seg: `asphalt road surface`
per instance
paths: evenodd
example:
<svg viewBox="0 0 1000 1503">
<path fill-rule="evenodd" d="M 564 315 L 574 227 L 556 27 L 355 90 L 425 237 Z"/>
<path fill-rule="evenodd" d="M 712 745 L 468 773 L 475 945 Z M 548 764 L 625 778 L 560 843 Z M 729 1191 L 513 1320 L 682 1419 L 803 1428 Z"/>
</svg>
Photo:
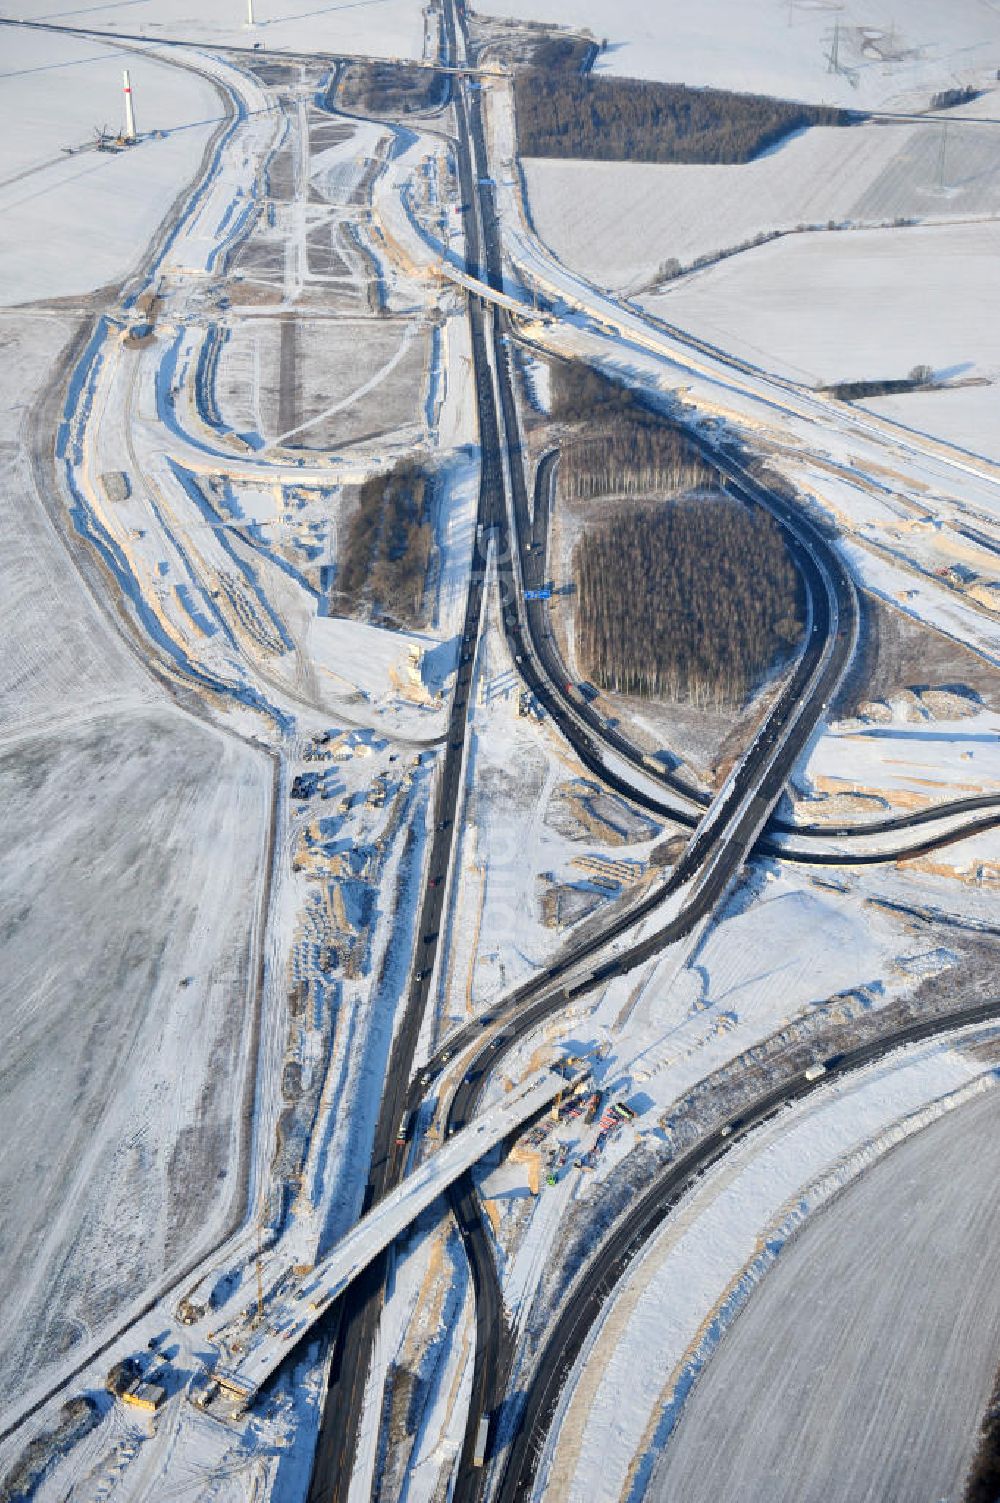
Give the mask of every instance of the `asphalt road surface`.
<svg viewBox="0 0 1000 1503">
<path fill-rule="evenodd" d="M 545 688 L 533 691 L 566 736 L 589 767 L 611 787 L 647 811 L 693 829 L 711 797 L 667 769 L 653 767 L 639 748 L 598 714 L 572 683 L 550 628 L 546 600 L 524 600 L 523 621 Z M 856 840 L 917 828 L 970 814 L 981 814 L 983 818 L 934 839 L 931 850 L 1000 823 L 1000 794 L 981 794 L 858 824 L 791 824 L 775 818 L 769 824 L 769 834 L 793 836 L 793 843 L 766 839 L 758 847 L 759 853 L 799 863 L 832 861 L 845 864 L 857 859 L 810 850 L 810 840 Z M 543 456 L 536 469 L 532 517 L 518 518 L 517 532 L 524 590 L 537 590 L 547 582 L 548 526 L 553 504 L 559 453 L 554 449 Z M 649 778 L 655 779 L 677 796 L 658 798 L 609 769 L 579 727 L 582 720 L 595 741 L 615 752 Z M 865 854 L 859 860 L 867 863 L 896 858 L 898 850 L 891 856 Z M 707 448 L 702 451 L 707 462 L 715 466 L 718 457 Z M 738 482 L 730 476 L 730 489 L 739 491 Z M 821 545 L 829 551 L 829 546 L 821 536 Z"/>
<path fill-rule="evenodd" d="M 503 1007 L 517 1023 L 487 1043 L 453 1102 L 449 1122 L 461 1126 L 475 1108 L 477 1071 L 496 1064 L 518 1037 L 573 996 L 640 961 L 690 930 L 717 902 L 750 851 L 781 792 L 790 769 L 840 679 L 853 647 L 856 613 L 850 580 L 822 536 L 781 499 L 762 492 L 755 496 L 783 519 L 813 602 L 813 630 L 789 682 L 729 791 L 726 809 L 710 829 L 697 836 L 670 881 L 585 946 L 574 949 L 534 983 L 516 993 Z M 535 671 L 521 614 L 523 604 L 510 542 L 501 447 L 501 425 L 510 465 L 513 515 L 528 521 L 527 497 L 512 382 L 501 312 L 470 296 L 469 309 L 483 462 L 477 520 L 479 529 L 462 646 L 462 660 L 451 718 L 431 864 L 432 882 L 425 895 L 419 934 L 435 934 L 439 930 L 460 780 L 471 666 L 481 613 L 487 534 L 492 529 L 497 540 L 505 631 L 528 688 L 539 697 L 589 768 L 614 786 L 592 743 L 561 704 L 551 682 Z M 374 1265 L 343 1300 L 309 1502 L 347 1498 L 368 1368 L 382 1303 L 385 1259 Z M 473 1401 L 459 1476 L 459 1497 L 477 1490 L 482 1472 L 471 1466 L 472 1439 L 480 1414 L 491 1409 L 504 1377 L 503 1324 L 496 1277 L 469 1176 L 452 1187 L 452 1201 L 468 1251 L 477 1298 L 477 1351 Z M 366 1209 L 401 1177 L 405 1162 L 395 1140 L 403 1111 L 415 1109 L 449 1056 L 464 1044 L 462 1034 L 430 1063 L 420 1082 L 408 1087 L 433 964 L 433 944 L 421 955 L 390 1063 L 365 1200 Z M 478 103 L 459 86 L 453 93 L 459 128 L 457 155 L 465 224 L 468 271 L 501 288 L 500 245 Z M 565 990 L 555 984 L 586 956 L 629 928 L 708 861 L 712 870 L 678 921 Z M 500 411 L 498 415 L 486 336 L 486 318 L 491 318 Z M 446 30 L 455 56 L 455 14 L 450 0 L 445 7 Z M 627 784 L 621 790 L 634 800 L 636 792 Z"/>
<path fill-rule="evenodd" d="M 888 1036 L 831 1059 L 825 1075 L 811 1081 L 800 1075 L 760 1099 L 751 1107 L 719 1128 L 665 1171 L 617 1224 L 580 1280 L 580 1292 L 564 1309 L 543 1349 L 532 1378 L 523 1412 L 505 1461 L 497 1496 L 499 1503 L 513 1503 L 530 1497 L 536 1464 L 562 1389 L 589 1331 L 625 1271 L 691 1185 L 735 1143 L 794 1100 L 800 1100 L 827 1082 L 870 1064 L 905 1045 L 1000 1016 L 1000 1000 L 994 999 L 938 1018 L 910 1023 Z"/>
<path fill-rule="evenodd" d="M 503 474 L 491 375 L 486 347 L 483 305 L 470 297 L 469 307 L 482 457 L 475 543 L 455 693 L 453 697 L 429 868 L 431 877 L 424 896 L 417 934 L 418 951 L 409 997 L 392 1049 L 377 1126 L 363 1209 L 367 1210 L 403 1177 L 406 1151 L 397 1144 L 398 1129 L 405 1110 L 418 1037 L 428 999 L 437 944 L 423 938 L 440 932 L 462 772 L 470 682 L 481 618 L 489 532 L 503 513 Z M 363 1408 L 366 1381 L 383 1300 L 387 1255 L 383 1255 L 351 1286 L 330 1319 L 335 1335 L 327 1392 L 308 1497 L 309 1503 L 334 1503 L 348 1496 Z M 460 129 L 458 149 L 469 270 L 474 273 L 479 260 L 479 235 L 464 133 Z M 454 90 L 455 106 L 461 117 L 464 104 L 461 88 Z"/>
<path fill-rule="evenodd" d="M 656 934 L 595 969 L 593 974 L 567 991 L 572 997 L 630 968 L 691 931 L 717 903 L 746 859 L 784 786 L 788 773 L 840 682 L 856 643 L 857 609 L 854 587 L 838 557 L 810 523 L 777 497 L 753 496 L 765 501 L 784 524 L 811 602 L 809 635 L 792 674 L 744 760 L 703 827 L 698 830 L 668 882 L 618 924 L 621 933 L 633 926 L 639 913 L 650 910 L 707 866 L 708 874 L 677 917 Z M 478 1498 L 484 1473 L 473 1464 L 474 1441 L 482 1414 L 491 1414 L 501 1401 L 510 1352 L 490 1243 L 476 1201 L 471 1176 L 466 1176 L 451 1190 L 451 1201 L 470 1259 L 477 1296 L 477 1342 L 472 1397 L 456 1484 L 455 1499 Z M 529 686 L 569 736 L 579 754 L 592 754 L 592 748 L 566 711 L 553 684 L 535 671 L 521 614 L 522 603 L 514 556 L 505 529 L 501 529 L 503 617 L 508 640 Z M 500 1042 L 495 1038 L 485 1045 L 455 1096 L 448 1119 L 449 1128 L 462 1126 L 474 1109 L 481 1082 L 506 1051 L 541 1018 L 563 1006 L 563 993 L 550 991 L 522 1012 Z M 539 540 L 531 529 L 508 352 L 496 312 L 497 377 L 504 439 L 510 458 L 511 494 L 516 532 L 524 539 Z M 470 109 L 490 281 L 499 286 L 499 242 L 480 116 L 475 102 Z M 581 959 L 577 954 L 549 972 L 549 983 Z M 616 926 L 609 926 L 600 943 L 605 944 Z"/>
</svg>

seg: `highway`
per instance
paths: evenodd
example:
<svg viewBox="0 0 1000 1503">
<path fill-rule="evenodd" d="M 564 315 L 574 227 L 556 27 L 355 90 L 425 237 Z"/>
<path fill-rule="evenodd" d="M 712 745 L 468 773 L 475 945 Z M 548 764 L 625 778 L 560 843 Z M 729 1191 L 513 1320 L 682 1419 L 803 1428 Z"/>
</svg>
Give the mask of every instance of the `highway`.
<svg viewBox="0 0 1000 1503">
<path fill-rule="evenodd" d="M 818 531 L 789 504 L 762 492 L 740 471 L 734 481 L 783 520 L 812 602 L 812 628 L 786 685 L 748 754 L 706 816 L 693 799 L 685 823 L 700 825 L 682 863 L 666 882 L 592 938 L 572 946 L 547 972 L 452 1038 L 422 1073 L 432 1079 L 475 1039 L 481 1041 L 449 1108 L 448 1128 L 464 1127 L 474 1113 L 486 1077 L 520 1038 L 572 999 L 639 963 L 692 930 L 717 903 L 748 856 L 783 789 L 788 773 L 837 688 L 853 649 L 858 620 L 853 587 L 836 554 Z M 548 678 L 534 667 L 532 640 L 522 617 L 521 563 L 509 541 L 519 535 L 517 519 L 529 514 L 503 312 L 470 295 L 469 308 L 483 461 L 478 523 L 496 534 L 506 636 L 528 688 L 538 695 L 591 771 L 615 786 L 593 743 L 558 702 Z M 385 1259 L 379 1259 L 346 1294 L 309 1501 L 346 1498 L 352 1472 L 366 1381 L 382 1300 Z M 455 1496 L 477 1497 L 483 1473 L 472 1465 L 473 1440 L 480 1415 L 491 1412 L 502 1396 L 508 1355 L 496 1275 L 469 1175 L 463 1175 L 448 1191 L 469 1256 L 477 1303 L 477 1345 L 473 1393 Z M 459 87 L 452 93 L 458 122 L 457 160 L 464 211 L 468 274 L 501 288 L 499 239 L 478 103 Z M 410 1080 L 416 1032 L 426 999 L 426 977 L 415 985 L 392 1056 L 365 1205 L 369 1208 L 397 1182 L 404 1166 L 392 1144 L 403 1111 L 416 1109 L 428 1091 L 427 1081 Z M 463 649 L 464 665 L 449 730 L 448 755 L 457 778 L 465 732 L 465 704 L 481 606 L 486 543 L 477 546 Z M 687 884 L 689 890 L 680 912 L 656 934 L 579 976 L 581 967 Z M 450 837 L 435 850 L 431 865 L 440 914 Z M 440 800 L 444 819 L 454 818 L 456 789 L 447 767 Z M 444 10 L 452 55 L 456 55 L 455 14 L 450 0 Z M 507 451 L 513 516 L 507 516 L 503 449 Z M 712 460 L 733 473 L 734 461 L 713 453 Z M 421 933 L 434 932 L 439 925 L 431 918 L 421 920 Z M 627 782 L 621 791 L 634 800 L 636 792 Z M 489 317 L 495 376 L 487 339 Z"/>
<path fill-rule="evenodd" d="M 522 1010 L 499 1044 L 495 1037 L 483 1045 L 448 1114 L 449 1128 L 468 1121 L 479 1095 L 475 1080 L 520 1038 L 566 1001 L 631 968 L 688 933 L 713 909 L 745 861 L 782 791 L 790 769 L 840 683 L 855 646 L 858 614 L 853 583 L 836 553 L 827 546 L 818 529 L 779 497 L 757 495 L 783 523 L 811 605 L 806 641 L 794 669 L 744 758 L 700 821 L 693 838 L 669 880 L 587 946 L 548 971 L 544 993 Z M 473 1465 L 474 1440 L 482 1414 L 490 1414 L 500 1403 L 509 1355 L 496 1271 L 469 1175 L 455 1184 L 449 1194 L 469 1256 L 477 1297 L 477 1344 L 472 1397 L 456 1484 L 456 1499 L 478 1498 L 484 1473 Z M 493 314 L 500 413 L 509 461 L 513 537 L 529 535 L 527 495 L 508 348 L 499 308 Z M 513 654 L 529 687 L 547 707 L 557 704 L 551 683 L 534 669 L 532 646 L 523 617 L 522 583 L 517 574 L 521 559 L 502 528 L 500 551 L 504 625 Z M 679 912 L 657 933 L 595 968 L 589 976 L 564 990 L 553 990 L 553 983 L 591 951 L 599 949 L 687 885 L 690 889 Z M 502 288 L 499 237 L 478 100 L 470 108 L 489 281 Z M 571 737 L 578 752 L 592 752 L 584 737 Z M 561 726 L 570 718 L 559 705 Z"/>
<path fill-rule="evenodd" d="M 762 487 L 731 454 L 704 445 L 706 457 L 744 498 L 767 507 L 783 526 L 811 602 L 810 636 L 789 681 L 720 802 L 700 825 L 671 881 L 605 930 L 598 940 L 548 970 L 535 1000 L 523 1005 L 501 1039 L 485 1042 L 452 1102 L 448 1127 L 462 1125 L 473 1116 L 484 1076 L 517 1041 L 572 998 L 643 961 L 692 930 L 719 901 L 764 828 L 795 761 L 836 692 L 856 643 L 858 612 L 853 584 L 836 551 L 798 508 Z M 544 657 L 546 634 L 533 631 L 542 609 L 524 602 L 523 590 L 544 583 L 531 564 L 546 523 L 547 507 L 535 508 L 534 524 L 529 515 L 509 355 L 509 332 L 500 309 L 493 307 L 494 346 L 502 425 L 509 463 L 514 548 L 501 528 L 500 549 L 503 620 L 510 647 L 526 685 L 544 705 L 583 762 L 605 782 L 636 802 L 635 788 L 609 771 L 594 743 L 612 729 L 600 723 L 581 732 L 577 701 L 564 695 L 561 665 Z M 472 1394 L 454 1497 L 465 1501 L 479 1498 L 484 1473 L 472 1463 L 480 1417 L 491 1414 L 502 1403 L 510 1349 L 490 1237 L 481 1218 L 471 1174 L 453 1184 L 449 1196 L 469 1258 L 477 1302 L 475 1363 Z M 706 863 L 709 868 L 682 911 L 666 927 L 562 991 L 553 986 L 591 951 L 624 934 Z M 470 106 L 488 277 L 494 287 L 502 287 L 500 244 L 478 100 Z M 852 857 L 769 843 L 771 853 L 806 861 L 850 862 Z M 1000 823 L 996 798 L 962 803 L 962 811 L 991 810 L 962 833 Z M 941 809 L 880 822 L 887 833 L 942 818 Z M 910 849 L 930 849 L 957 837 L 946 830 Z M 793 833 L 830 837 L 856 833 L 852 826 Z M 689 800 L 692 789 L 667 772 L 661 780 Z M 634 748 L 612 743 L 614 749 L 634 760 Z M 882 861 L 885 853 L 867 853 L 852 859 Z M 677 819 L 677 800 L 661 811 Z M 533 566 L 544 568 L 544 546 Z"/>
<path fill-rule="evenodd" d="M 534 1370 L 523 1409 L 512 1438 L 495 1495 L 499 1503 L 518 1503 L 531 1495 L 536 1465 L 563 1387 L 588 1334 L 627 1268 L 696 1180 L 737 1143 L 779 1111 L 837 1079 L 870 1065 L 909 1044 L 1000 1017 L 1000 1000 L 996 999 L 948 1014 L 911 1023 L 892 1034 L 830 1059 L 824 1075 L 809 1081 L 802 1073 L 763 1096 L 712 1132 L 690 1152 L 668 1166 L 622 1218 L 575 1281 L 575 1291 L 552 1330 Z"/>
<path fill-rule="evenodd" d="M 485 1037 L 469 1073 L 494 1067 L 516 1040 L 572 997 L 641 961 L 692 929 L 718 900 L 749 853 L 783 787 L 790 768 L 838 684 L 853 646 L 857 615 L 850 580 L 822 536 L 788 506 L 767 495 L 764 502 L 782 515 L 813 601 L 815 627 L 786 688 L 727 793 L 726 808 L 693 844 L 673 878 L 594 939 L 570 952 L 541 979 L 517 992 L 494 1018 L 517 1019 L 502 1036 Z M 503 627 L 528 688 L 540 698 L 589 768 L 613 785 L 605 765 L 553 691 L 551 682 L 534 670 L 529 632 L 521 616 L 522 591 L 505 508 L 500 433 L 485 327 L 487 310 L 478 298 L 469 297 L 483 461 L 479 521 L 496 528 L 504 604 Z M 310 1501 L 344 1497 L 349 1484 L 370 1353 L 381 1303 L 382 1268 L 361 1280 L 361 1296 L 347 1296 Z M 469 1176 L 462 1176 L 449 1193 L 469 1255 L 477 1299 L 477 1349 L 473 1396 L 459 1474 L 459 1496 L 474 1496 L 481 1474 L 470 1465 L 479 1415 L 492 1410 L 501 1393 L 504 1372 L 503 1327 L 495 1273 Z M 459 127 L 457 150 L 469 273 L 502 289 L 499 237 L 477 100 L 468 105 L 460 87 L 453 94 Z M 662 902 L 710 856 L 712 869 L 678 919 L 659 933 L 565 988 L 559 981 Z M 527 496 L 502 311 L 493 306 L 491 316 L 500 412 L 509 464 L 515 539 L 518 518 L 528 518 Z M 475 1078 L 460 1085 L 449 1114 L 449 1127 L 468 1122 L 479 1094 Z M 387 1092 L 398 1099 L 402 1083 L 394 1056 Z M 369 1187 L 368 1205 L 389 1185 L 388 1174 Z M 450 3 L 444 12 L 454 55 L 455 17 Z M 415 1083 L 407 1099 L 411 1110 L 422 1100 L 425 1088 Z M 445 1054 L 460 1050 L 470 1041 L 459 1034 Z M 398 1106 L 382 1118 L 395 1125 L 400 1117 Z M 440 1055 L 429 1067 L 434 1075 L 444 1066 Z M 475 168 L 469 148 L 470 137 L 477 156 Z M 634 799 L 634 791 L 628 783 L 621 790 Z M 827 652 L 830 628 L 835 646 Z"/>
<path fill-rule="evenodd" d="M 439 933 L 442 924 L 465 745 L 469 690 L 481 619 L 490 531 L 503 515 L 503 466 L 486 339 L 484 308 L 478 299 L 468 296 L 481 450 L 476 540 L 461 645 L 459 671 L 451 709 L 435 831 L 429 863 L 430 879 L 424 897 L 417 933 L 423 951 L 416 965 L 405 1012 L 395 1037 L 387 1073 L 362 1211 L 368 1210 L 402 1179 L 406 1156 L 396 1141 L 404 1110 L 413 1105 L 407 1095 L 419 1033 L 429 994 L 437 942 L 423 944 L 422 936 Z M 336 1331 L 327 1391 L 307 1503 L 334 1503 L 348 1496 L 364 1402 L 366 1381 L 383 1302 L 386 1262 L 384 1254 L 368 1266 L 335 1308 Z M 456 147 L 461 183 L 471 185 L 463 194 L 466 252 L 471 275 L 479 272 L 480 238 L 464 122 L 464 94 L 461 86 L 451 90 L 460 125 Z M 457 56 L 453 16 L 446 10 L 451 60 Z"/>
<path fill-rule="evenodd" d="M 547 600 L 524 600 L 523 624 L 534 659 L 540 669 L 543 687 L 533 691 L 591 771 L 626 798 L 653 814 L 693 828 L 711 796 L 666 769 L 653 767 L 643 752 L 595 711 L 583 695 L 565 692 L 570 676 L 549 625 Z M 776 818 L 769 821 L 768 836 L 758 844 L 758 853 L 797 863 L 833 862 L 877 862 L 940 847 L 1000 823 L 1000 794 L 981 794 L 853 824 L 791 824 Z M 526 590 L 539 590 L 547 581 L 549 519 L 553 508 L 559 451 L 555 448 L 543 456 L 536 469 L 532 518 L 517 519 L 522 580 Z M 981 816 L 967 825 L 940 832 L 934 840 L 861 857 L 821 849 L 822 843 L 837 840 L 861 841 L 877 835 L 902 833 L 928 824 L 939 825 L 969 814 Z M 601 744 L 635 767 L 641 776 L 633 782 L 619 776 L 601 756 L 596 743 Z M 750 478 L 731 464 L 730 489 L 742 494 L 741 480 Z M 647 784 L 651 778 L 677 795 L 672 798 L 649 793 Z M 703 450 L 707 463 L 718 466 L 720 457 L 707 448 Z"/>
<path fill-rule="evenodd" d="M 265 1382 L 302 1341 L 308 1338 L 328 1307 L 424 1211 L 493 1147 L 521 1131 L 562 1093 L 576 1084 L 579 1076 L 542 1067 L 459 1131 L 450 1132 L 445 1143 L 404 1177 L 369 1210 L 309 1272 L 289 1280 L 285 1269 L 262 1297 L 265 1308 L 264 1322 L 246 1319 L 243 1294 L 238 1290 L 213 1340 L 221 1355 L 214 1368 L 214 1379 L 245 1403 L 251 1402 Z M 399 1131 L 398 1144 L 404 1149 L 411 1136 L 408 1129 Z"/>
<path fill-rule="evenodd" d="M 786 689 L 730 782 L 709 808 L 697 790 L 677 819 L 697 832 L 678 869 L 644 899 L 586 940 L 578 938 L 546 972 L 452 1039 L 413 1082 L 414 1058 L 429 999 L 451 865 L 467 733 L 468 700 L 484 602 L 484 583 L 491 543 L 500 562 L 504 629 L 529 689 L 555 707 L 550 711 L 585 764 L 612 787 L 616 774 L 604 766 L 597 747 L 607 728 L 594 726 L 592 740 L 559 698 L 559 680 L 538 653 L 523 601 L 527 494 L 503 310 L 485 305 L 466 278 L 482 456 L 477 521 L 456 680 L 436 793 L 435 825 L 428 843 L 428 875 L 416 931 L 412 977 L 391 1050 L 360 1220 L 348 1235 L 363 1239 L 377 1205 L 386 1217 L 400 1202 L 408 1149 L 398 1140 L 401 1119 L 428 1095 L 426 1075 L 436 1077 L 456 1051 L 481 1043 L 449 1107 L 448 1126 L 457 1130 L 472 1123 L 489 1072 L 540 1020 L 688 933 L 716 904 L 758 841 L 793 764 L 818 716 L 818 701 L 835 690 L 851 651 L 856 621 L 849 579 L 830 548 L 788 508 L 788 521 L 812 604 L 812 628 Z M 336 1322 L 328 1387 L 309 1500 L 346 1498 L 353 1469 L 370 1362 L 382 1306 L 386 1261 L 380 1249 L 363 1267 L 355 1258 L 346 1272 L 330 1273 L 323 1301 L 331 1304 L 348 1276 L 351 1286 L 326 1319 Z M 469 1437 L 478 1415 L 491 1410 L 503 1394 L 506 1353 L 497 1279 L 469 1174 L 458 1171 L 449 1191 L 470 1260 L 477 1304 L 477 1352 Z M 499 237 L 478 110 L 469 119 L 463 86 L 452 91 L 459 125 L 458 153 L 470 277 L 481 273 L 500 284 Z M 659 932 L 602 964 L 601 951 L 674 896 L 683 906 Z M 459 1476 L 459 1493 L 482 1481 L 467 1440 Z M 424 1190 L 432 1199 L 452 1171 L 440 1163 L 428 1170 Z M 773 851 L 786 859 L 844 861 L 844 856 L 810 856 L 793 846 Z M 454 62 L 456 50 L 454 0 L 447 0 L 445 11 Z M 250 1392 L 277 1366 L 271 1352 L 254 1376 Z M 922 811 L 905 822 L 929 821 L 938 811 Z M 622 778 L 620 791 L 636 802 L 637 792 Z M 384 1231 L 385 1242 L 397 1235 L 405 1219 Z M 470 135 L 481 158 L 473 172 Z M 297 1339 L 314 1324 L 305 1318 Z M 505 454 L 510 474 L 509 494 L 505 482 Z M 969 812 L 987 805 L 967 800 Z M 505 1132 L 523 1119 L 515 1112 Z M 447 69 L 458 77 L 475 70 Z M 551 1099 L 549 1085 L 537 1099 Z M 679 798 L 689 796 L 677 779 Z"/>
<path fill-rule="evenodd" d="M 532 676 L 542 684 L 532 690 L 590 770 L 625 797 L 651 813 L 694 828 L 710 796 L 669 771 L 653 768 L 642 751 L 597 713 L 579 692 L 566 693 L 569 676 L 548 623 L 548 603 L 543 600 L 523 601 L 523 635 L 541 672 Z M 769 823 L 769 836 L 758 845 L 759 853 L 794 862 L 872 863 L 935 849 L 1000 823 L 1000 794 L 983 794 L 855 824 L 791 824 L 775 818 Z M 537 590 L 545 583 L 547 574 L 548 521 L 554 500 L 558 450 L 545 454 L 536 470 L 533 516 L 517 519 L 521 572 L 525 589 Z M 836 840 L 858 841 L 951 821 L 968 814 L 981 816 L 968 824 L 940 831 L 933 840 L 854 858 L 848 852 L 823 850 L 821 844 Z M 756 500 L 773 511 L 770 494 L 756 486 L 740 463 L 702 445 L 706 462 L 727 471 L 730 489 L 748 501 Z M 634 782 L 620 776 L 600 754 L 599 743 L 635 767 L 641 776 Z M 658 797 L 647 790 L 651 778 L 678 796 Z M 820 543 L 829 557 L 833 552 L 820 532 Z"/>
</svg>

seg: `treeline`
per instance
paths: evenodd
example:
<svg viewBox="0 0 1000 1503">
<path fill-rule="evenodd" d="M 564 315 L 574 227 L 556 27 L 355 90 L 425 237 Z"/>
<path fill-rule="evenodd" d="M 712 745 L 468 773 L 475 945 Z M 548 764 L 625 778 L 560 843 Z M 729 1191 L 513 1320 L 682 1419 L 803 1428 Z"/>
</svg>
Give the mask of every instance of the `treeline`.
<svg viewBox="0 0 1000 1503">
<path fill-rule="evenodd" d="M 393 624 L 410 628 L 422 623 L 424 588 L 433 545 L 433 527 L 430 519 L 431 481 L 418 464 L 407 460 L 389 473 L 369 478 L 359 489 L 356 508 L 343 534 L 335 586 L 343 609 L 351 614 L 372 606 Z"/>
<path fill-rule="evenodd" d="M 934 371 L 929 365 L 921 364 L 913 367 L 907 377 L 862 381 L 843 381 L 819 389 L 825 393 L 845 402 L 852 402 L 885 395 L 903 394 L 917 390 L 935 389 Z"/>
<path fill-rule="evenodd" d="M 930 104 L 931 110 L 939 110 L 953 108 L 962 104 L 971 102 L 981 97 L 981 91 L 970 85 L 949 88 L 933 95 Z"/>
<path fill-rule="evenodd" d="M 631 419 L 619 418 L 608 432 L 568 442 L 561 446 L 558 479 L 560 498 L 566 500 L 587 500 L 609 495 L 631 496 L 680 491 L 714 484 L 715 475 L 680 433 L 670 427 L 636 423 Z"/>
<path fill-rule="evenodd" d="M 336 85 L 337 102 L 340 108 L 355 113 L 369 115 L 405 115 L 433 108 L 444 101 L 445 76 L 431 69 L 384 62 L 361 63 L 351 61 L 342 67 Z"/>
<path fill-rule="evenodd" d="M 703 460 L 697 448 L 684 434 L 641 405 L 628 390 L 581 363 L 561 363 L 552 368 L 550 416 L 561 421 L 581 424 L 584 436 L 568 438 L 561 444 L 558 477 L 559 497 L 564 500 L 587 500 L 606 495 L 632 495 L 680 491 L 715 484 L 715 473 Z"/>
<path fill-rule="evenodd" d="M 549 34 L 533 46 L 530 60 L 532 68 L 548 73 L 557 72 L 582 74 L 588 72 L 597 55 L 597 45 L 583 36 Z"/>
<path fill-rule="evenodd" d="M 522 156 L 595 159 L 657 163 L 745 163 L 795 130 L 814 125 L 847 125 L 861 118 L 854 112 L 755 95 L 580 73 L 570 66 L 520 69 L 515 75 L 518 150 Z"/>
<path fill-rule="evenodd" d="M 560 422 L 587 421 L 616 415 L 647 419 L 650 415 L 628 388 L 611 380 L 600 372 L 581 361 L 563 360 L 552 363 L 550 385 L 550 416 Z"/>
<path fill-rule="evenodd" d="M 664 284 L 706 266 L 714 265 L 725 259 L 791 235 L 818 232 L 845 232 L 863 227 L 848 219 L 840 221 L 830 219 L 825 222 L 800 223 L 793 227 L 759 231 L 739 242 L 700 254 L 683 265 L 677 257 L 669 257 L 661 263 L 652 279 L 640 291 L 654 291 Z M 897 215 L 881 221 L 865 221 L 864 229 L 914 227 L 920 222 L 912 217 Z"/>
<path fill-rule="evenodd" d="M 770 668 L 782 661 L 801 634 L 803 609 L 800 583 L 777 522 L 766 512 L 721 499 L 668 502 L 622 514 L 583 536 L 573 556 L 578 598 L 575 629 L 578 655 L 584 675 L 607 690 L 725 707 L 743 704 Z"/>
</svg>

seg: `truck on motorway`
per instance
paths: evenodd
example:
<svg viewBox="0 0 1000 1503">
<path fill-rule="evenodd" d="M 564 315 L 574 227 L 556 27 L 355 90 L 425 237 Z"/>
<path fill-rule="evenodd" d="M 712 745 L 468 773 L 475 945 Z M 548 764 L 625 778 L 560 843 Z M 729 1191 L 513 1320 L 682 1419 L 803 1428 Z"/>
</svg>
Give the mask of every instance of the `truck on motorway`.
<svg viewBox="0 0 1000 1503">
<path fill-rule="evenodd" d="M 823 1076 L 826 1072 L 826 1067 L 824 1063 L 820 1062 L 816 1062 L 807 1068 L 804 1073 L 804 1078 L 809 1081 L 817 1079 Z"/>
<path fill-rule="evenodd" d="M 489 1414 L 483 1414 L 480 1418 L 477 1430 L 472 1465 L 478 1468 L 483 1466 L 486 1458 L 489 1427 Z"/>
<path fill-rule="evenodd" d="M 396 1137 L 397 1144 L 402 1145 L 406 1144 L 409 1139 L 412 1126 L 413 1113 L 410 1109 L 404 1112 L 399 1124 Z"/>
</svg>

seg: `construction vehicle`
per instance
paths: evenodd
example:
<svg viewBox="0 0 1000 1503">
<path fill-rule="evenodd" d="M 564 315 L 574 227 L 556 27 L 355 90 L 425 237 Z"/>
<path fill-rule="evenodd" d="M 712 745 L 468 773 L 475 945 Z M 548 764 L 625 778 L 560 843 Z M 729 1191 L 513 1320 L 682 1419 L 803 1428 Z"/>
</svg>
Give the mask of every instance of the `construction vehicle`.
<svg viewBox="0 0 1000 1503">
<path fill-rule="evenodd" d="M 584 1106 L 583 1115 L 583 1120 L 586 1125 L 590 1125 L 595 1121 L 601 1104 L 602 1094 L 600 1091 L 596 1091 L 587 1098 Z"/>
<path fill-rule="evenodd" d="M 122 1401 L 126 1404 L 150 1413 L 155 1412 L 162 1404 L 166 1395 L 163 1387 L 154 1383 L 139 1381 L 121 1394 Z"/>
<path fill-rule="evenodd" d="M 198 1408 L 206 1409 L 219 1394 L 219 1386 L 211 1374 L 205 1371 L 195 1373 L 188 1385 L 187 1396 L 190 1402 Z"/>
</svg>

